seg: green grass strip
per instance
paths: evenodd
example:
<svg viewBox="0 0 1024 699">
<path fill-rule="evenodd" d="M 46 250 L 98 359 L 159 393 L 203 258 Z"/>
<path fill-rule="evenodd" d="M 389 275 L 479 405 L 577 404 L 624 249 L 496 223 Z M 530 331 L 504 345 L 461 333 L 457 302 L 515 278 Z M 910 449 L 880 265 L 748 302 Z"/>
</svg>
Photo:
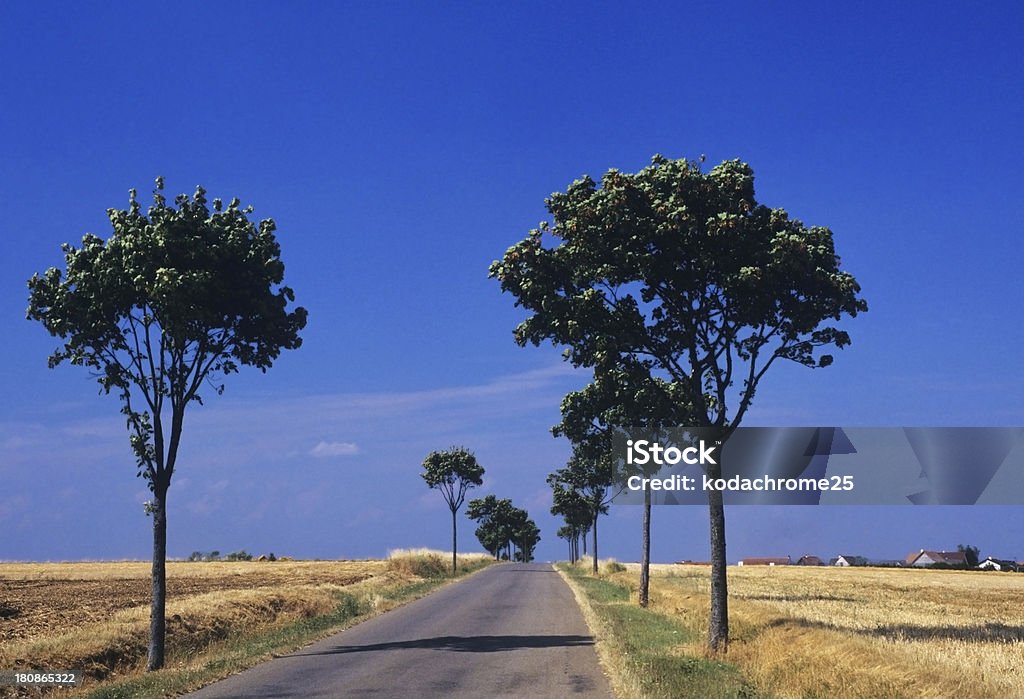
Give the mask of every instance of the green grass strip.
<svg viewBox="0 0 1024 699">
<path fill-rule="evenodd" d="M 626 585 L 601 577 L 595 577 L 578 567 L 558 564 L 586 599 L 601 628 L 595 629 L 600 641 L 607 644 L 607 656 L 618 687 L 630 697 L 637 699 L 681 699 L 692 698 L 729 699 L 762 697 L 743 678 L 736 666 L 721 661 L 683 655 L 678 647 L 696 640 L 694 632 L 667 615 L 638 606 Z"/>
</svg>

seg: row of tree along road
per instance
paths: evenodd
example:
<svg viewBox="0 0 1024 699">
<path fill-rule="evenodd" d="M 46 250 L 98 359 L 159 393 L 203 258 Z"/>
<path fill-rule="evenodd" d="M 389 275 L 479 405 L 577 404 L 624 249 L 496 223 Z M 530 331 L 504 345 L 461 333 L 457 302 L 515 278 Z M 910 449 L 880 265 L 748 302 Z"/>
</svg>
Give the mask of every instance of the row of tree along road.
<svg viewBox="0 0 1024 699">
<path fill-rule="evenodd" d="M 599 183 L 586 176 L 545 201 L 551 217 L 491 265 L 490 274 L 531 315 L 514 330 L 517 344 L 555 343 L 574 366 L 593 370 L 589 385 L 564 397 L 555 434 L 570 439 L 574 449 L 568 464 L 550 475 L 555 512 L 566 520 L 558 535 L 569 540 L 575 558 L 580 537 L 590 531 L 596 563 L 598 516 L 606 510 L 615 473 L 610 441 L 614 430 L 682 425 L 712 428 L 723 441 L 740 425 L 767 370 L 781 359 L 819 368 L 833 363 L 827 348 L 848 346 L 851 337 L 831 322 L 868 310 L 854 276 L 841 270 L 830 229 L 806 225 L 754 200 L 754 175 L 749 165 L 733 159 L 704 172 L 701 162 L 655 156 L 650 166 L 632 175 L 610 169 Z M 65 270 L 52 268 L 29 279 L 29 316 L 63 341 L 48 359 L 52 368 L 66 361 L 92 370 L 103 391 L 119 397 L 138 471 L 154 495 L 147 507 L 153 527 L 152 592 L 148 669 L 164 665 L 167 494 L 175 470 L 187 406 L 202 401 L 201 389 L 222 393 L 225 378 L 245 365 L 267 371 L 283 350 L 299 348 L 307 314 L 284 281 L 284 267 L 273 220 L 251 221 L 252 208 L 208 199 L 203 188 L 168 203 L 159 177 L 151 205 L 144 211 L 131 190 L 128 209 L 107 209 L 113 233 L 105 240 L 87 233 L 79 248 L 64 244 Z M 478 523 L 477 538 L 492 555 L 529 560 L 540 533 L 524 511 L 493 495 L 469 502 L 467 514 Z M 469 488 L 482 484 L 483 470 L 467 450 L 455 448 L 426 457 L 423 479 L 442 492 L 452 512 L 454 568 L 456 517 Z M 721 651 L 728 645 L 725 518 L 721 492 L 709 492 L 712 583 L 709 647 Z M 643 511 L 640 603 L 646 605 L 651 513 L 649 499 Z M 721 477 L 721 465 L 711 464 L 707 475 Z"/>
<path fill-rule="evenodd" d="M 517 560 L 528 562 L 532 560 L 535 547 L 540 540 L 540 530 L 525 510 L 514 507 L 510 499 L 499 499 L 492 494 L 484 498 L 469 501 L 467 515 L 470 519 L 480 523 L 475 532 L 480 545 L 497 559 Z M 482 485 L 484 470 L 472 452 L 462 447 L 453 447 L 447 450 L 432 452 L 424 459 L 422 477 L 429 487 L 440 491 L 451 512 L 452 520 L 452 572 L 457 571 L 457 513 L 464 503 L 469 489 Z"/>
</svg>

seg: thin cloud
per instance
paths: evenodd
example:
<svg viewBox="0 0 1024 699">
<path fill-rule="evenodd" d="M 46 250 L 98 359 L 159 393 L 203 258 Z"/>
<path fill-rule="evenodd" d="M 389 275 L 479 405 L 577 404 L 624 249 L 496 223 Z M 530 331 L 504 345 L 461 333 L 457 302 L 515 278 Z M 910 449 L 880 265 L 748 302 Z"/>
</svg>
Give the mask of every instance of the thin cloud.
<svg viewBox="0 0 1024 699">
<path fill-rule="evenodd" d="M 358 445 L 352 442 L 331 442 L 321 441 L 309 451 L 310 455 L 317 458 L 321 458 L 342 457 L 355 455 L 359 453 Z"/>
</svg>

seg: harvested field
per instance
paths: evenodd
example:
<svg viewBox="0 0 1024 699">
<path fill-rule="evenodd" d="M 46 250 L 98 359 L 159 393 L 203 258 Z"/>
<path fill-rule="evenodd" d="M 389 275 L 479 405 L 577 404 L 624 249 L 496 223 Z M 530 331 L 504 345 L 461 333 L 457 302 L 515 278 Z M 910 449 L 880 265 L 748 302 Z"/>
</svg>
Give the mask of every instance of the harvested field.
<svg viewBox="0 0 1024 699">
<path fill-rule="evenodd" d="M 731 642 L 726 660 L 737 665 L 752 686 L 770 696 L 787 697 L 857 696 L 862 697 L 962 697 L 1021 696 L 1024 685 L 1024 574 L 945 570 L 774 566 L 750 566 L 729 568 Z M 698 641 L 679 647 L 681 654 L 703 656 L 710 590 L 709 569 L 702 566 L 652 565 L 652 609 L 669 615 L 697 632 Z M 638 566 L 631 563 L 627 572 L 609 576 L 636 591 Z"/>
<path fill-rule="evenodd" d="M 119 562 L 115 563 L 10 563 L 0 564 L 0 643 L 30 639 L 72 630 L 109 619 L 116 612 L 137 607 L 148 607 L 150 600 L 150 564 L 146 562 Z M 168 562 L 168 601 L 219 591 L 273 588 L 286 584 L 290 587 L 323 585 L 346 586 L 384 573 L 386 564 L 382 561 L 303 562 L 262 563 L 248 562 Z"/>
<path fill-rule="evenodd" d="M 260 660 L 277 647 L 286 650 L 361 617 L 388 609 L 425 592 L 451 576 L 447 570 L 438 572 L 436 561 L 450 560 L 450 553 L 424 551 L 401 553 L 390 560 L 237 562 L 168 562 L 167 669 L 181 672 L 176 676 L 162 674 L 178 691 L 238 670 Z M 0 669 L 84 669 L 87 687 L 96 688 L 98 684 L 131 682 L 142 674 L 147 649 L 150 596 L 149 562 L 115 562 L 111 563 L 0 563 Z M 460 556 L 461 567 L 469 571 L 490 563 L 489 556 Z M 23 691 L 0 687 L 0 696 L 30 696 Z M 259 639 L 276 634 L 282 639 L 266 645 Z"/>
</svg>

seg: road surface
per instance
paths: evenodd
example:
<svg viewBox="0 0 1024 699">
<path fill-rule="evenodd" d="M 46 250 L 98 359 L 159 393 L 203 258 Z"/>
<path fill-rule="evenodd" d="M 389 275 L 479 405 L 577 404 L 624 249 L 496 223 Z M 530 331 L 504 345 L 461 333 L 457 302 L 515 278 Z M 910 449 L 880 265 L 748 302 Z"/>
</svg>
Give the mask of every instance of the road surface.
<svg viewBox="0 0 1024 699">
<path fill-rule="evenodd" d="M 570 589 L 549 564 L 507 564 L 494 566 L 407 605 L 367 621 L 288 656 L 272 660 L 189 695 L 198 698 L 371 697 L 580 697 L 610 699 L 614 697 L 600 668 L 592 638 Z"/>
</svg>

